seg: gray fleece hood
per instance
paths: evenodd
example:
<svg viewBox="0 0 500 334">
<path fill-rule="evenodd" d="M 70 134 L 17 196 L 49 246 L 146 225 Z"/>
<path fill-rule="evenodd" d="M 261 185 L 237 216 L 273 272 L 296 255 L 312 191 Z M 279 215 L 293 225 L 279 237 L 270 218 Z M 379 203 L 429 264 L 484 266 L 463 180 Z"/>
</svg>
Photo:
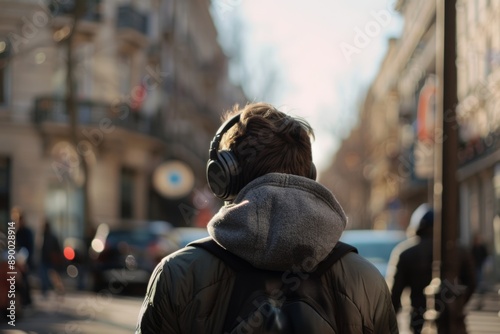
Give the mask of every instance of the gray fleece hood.
<svg viewBox="0 0 500 334">
<path fill-rule="evenodd" d="M 347 219 L 342 208 L 330 191 L 318 183 L 308 178 L 286 174 L 270 173 L 256 179 L 245 186 L 232 203 L 221 208 L 208 224 L 208 230 L 213 239 L 224 248 L 259 268 L 284 271 L 299 268 L 310 270 L 325 258 L 336 244 L 346 226 Z"/>
</svg>

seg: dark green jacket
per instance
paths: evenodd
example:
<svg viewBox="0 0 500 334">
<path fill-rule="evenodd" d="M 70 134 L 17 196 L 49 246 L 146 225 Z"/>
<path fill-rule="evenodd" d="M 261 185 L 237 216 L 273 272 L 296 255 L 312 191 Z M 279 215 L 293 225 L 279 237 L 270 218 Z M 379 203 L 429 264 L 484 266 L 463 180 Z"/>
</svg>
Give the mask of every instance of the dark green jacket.
<svg viewBox="0 0 500 334">
<path fill-rule="evenodd" d="M 325 258 L 333 249 L 346 225 L 347 219 L 340 205 L 329 191 L 317 182 L 301 177 L 278 173 L 268 174 L 253 181 L 243 188 L 232 204 L 223 207 L 209 223 L 208 230 L 213 239 L 225 248 L 258 268 L 285 271 L 309 271 Z M 203 249 L 186 247 L 164 258 L 153 273 L 139 318 L 137 332 L 142 334 L 157 333 L 221 333 L 236 274 L 221 260 Z M 356 333 L 398 333 L 396 318 L 386 282 L 378 270 L 369 262 L 355 253 L 349 253 L 331 267 L 322 277 L 322 289 L 334 306 L 334 288 L 338 291 L 343 309 L 343 334 Z"/>
<path fill-rule="evenodd" d="M 164 259 L 153 274 L 143 306 L 138 326 L 138 333 L 221 333 L 234 279 L 234 273 L 220 260 L 204 250 L 188 247 Z M 375 267 L 355 253 L 349 253 L 333 266 L 331 270 L 324 275 L 324 290 L 326 295 L 331 295 L 333 286 L 339 287 L 346 317 L 345 321 L 350 331 L 344 333 L 398 333 L 396 318 L 386 284 Z"/>
</svg>

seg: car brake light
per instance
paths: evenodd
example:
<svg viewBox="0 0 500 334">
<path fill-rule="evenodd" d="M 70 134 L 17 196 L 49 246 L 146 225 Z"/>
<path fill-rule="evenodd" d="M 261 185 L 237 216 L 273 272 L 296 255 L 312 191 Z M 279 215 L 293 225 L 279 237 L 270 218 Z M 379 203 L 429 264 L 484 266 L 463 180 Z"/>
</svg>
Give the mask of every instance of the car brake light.
<svg viewBox="0 0 500 334">
<path fill-rule="evenodd" d="M 64 256 L 67 260 L 72 261 L 75 257 L 75 252 L 72 247 L 68 246 L 64 248 L 63 252 Z"/>
</svg>

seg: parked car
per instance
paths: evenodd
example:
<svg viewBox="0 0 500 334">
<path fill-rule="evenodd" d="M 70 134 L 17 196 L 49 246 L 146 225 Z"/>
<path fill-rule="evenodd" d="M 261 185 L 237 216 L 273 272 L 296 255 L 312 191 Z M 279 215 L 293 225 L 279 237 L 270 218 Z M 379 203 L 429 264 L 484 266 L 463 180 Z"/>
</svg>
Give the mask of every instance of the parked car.
<svg viewBox="0 0 500 334">
<path fill-rule="evenodd" d="M 199 227 L 176 227 L 170 232 L 170 236 L 177 245 L 179 249 L 185 247 L 189 243 L 195 240 L 207 237 L 209 236 L 207 228 Z"/>
<path fill-rule="evenodd" d="M 397 244 L 406 239 L 406 235 L 405 232 L 397 230 L 347 230 L 343 232 L 340 240 L 353 246 L 358 249 L 358 253 L 372 263 L 381 273 L 385 277 L 390 256 L 392 251 Z"/>
<path fill-rule="evenodd" d="M 105 289 L 112 293 L 120 293 L 132 286 L 140 285 L 140 289 L 145 290 L 151 274 L 156 266 L 163 257 L 174 251 L 176 247 L 164 234 L 167 230 L 158 229 L 158 224 L 148 224 L 145 226 L 123 227 L 111 229 L 106 225 L 100 225 L 92 242 L 90 252 L 93 259 L 92 273 L 94 290 L 98 291 Z"/>
</svg>

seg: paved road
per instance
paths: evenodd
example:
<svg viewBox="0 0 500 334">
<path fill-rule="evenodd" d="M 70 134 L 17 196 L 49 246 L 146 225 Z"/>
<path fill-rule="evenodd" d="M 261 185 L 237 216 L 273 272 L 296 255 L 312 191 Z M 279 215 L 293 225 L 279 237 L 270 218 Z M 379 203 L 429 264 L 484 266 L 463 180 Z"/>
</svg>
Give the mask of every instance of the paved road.
<svg viewBox="0 0 500 334">
<path fill-rule="evenodd" d="M 500 334 L 500 290 L 497 292 L 491 291 L 480 298 L 479 294 L 474 296 L 468 305 L 468 312 L 467 323 L 469 331 L 469 334 Z M 482 307 L 478 308 L 479 304 Z"/>
<path fill-rule="evenodd" d="M 482 297 L 481 309 L 477 309 L 480 300 L 478 295 L 474 295 L 468 305 L 466 322 L 468 331 L 468 334 L 500 334 L 500 296 L 494 292 L 490 292 Z M 408 327 L 408 308 L 406 308 L 404 312 L 398 315 L 398 319 L 400 331 L 400 334 L 412 334 Z"/>
<path fill-rule="evenodd" d="M 1 333 L 10 334 L 35 333 L 39 334 L 60 333 L 74 334 L 95 333 L 121 334 L 134 332 L 136 322 L 142 301 L 140 297 L 129 297 L 113 296 L 106 294 L 99 294 L 71 292 L 62 298 L 51 295 L 45 300 L 35 291 L 34 296 L 34 307 L 26 312 L 24 317 L 16 321 L 15 328 L 2 322 L 0 329 Z"/>
</svg>

